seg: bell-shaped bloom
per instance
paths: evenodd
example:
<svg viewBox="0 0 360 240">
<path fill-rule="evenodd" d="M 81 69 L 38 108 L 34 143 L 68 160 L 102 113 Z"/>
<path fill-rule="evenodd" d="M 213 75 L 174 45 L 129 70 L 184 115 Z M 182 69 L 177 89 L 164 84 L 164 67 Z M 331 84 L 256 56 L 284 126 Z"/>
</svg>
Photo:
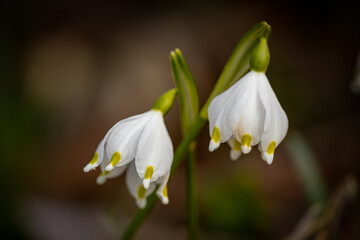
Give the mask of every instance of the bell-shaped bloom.
<svg viewBox="0 0 360 240">
<path fill-rule="evenodd" d="M 126 184 L 131 195 L 134 197 L 139 208 L 144 208 L 146 205 L 146 198 L 155 190 L 157 182 L 159 185 L 158 189 L 156 193 L 158 197 L 159 197 L 163 204 L 168 204 L 169 200 L 168 200 L 166 183 L 167 184 L 169 174 L 167 174 L 161 178 L 160 178 L 155 182 L 151 182 L 147 190 L 144 186 L 142 180 L 137 173 L 135 163 L 133 162 L 134 163 L 130 163 L 129 169 L 127 170 L 126 177 Z"/>
<path fill-rule="evenodd" d="M 227 142 L 232 149 L 230 153 L 231 159 L 236 160 L 243 153 L 245 154 L 250 152 L 253 146 L 259 144 L 258 148 L 261 152 L 262 159 L 271 164 L 273 160 L 275 148 L 279 145 L 286 135 L 288 128 L 288 119 L 269 83 L 265 73 L 269 64 L 270 56 L 266 38 L 261 38 L 258 45 L 253 50 L 250 60 L 250 66 L 251 70 L 232 86 L 227 90 L 213 99 L 209 106 L 208 111 L 210 126 L 210 134 L 211 138 L 209 150 L 212 151 L 219 147 L 220 143 Z"/>
<path fill-rule="evenodd" d="M 268 79 L 264 73 L 251 71 L 242 78 L 226 91 L 214 98 L 209 107 L 208 111 L 210 126 L 210 134 L 211 138 L 209 150 L 212 151 L 219 147 L 220 143 L 227 142 L 231 148 L 231 159 L 235 160 L 243 153 L 249 153 L 254 145 L 259 144 L 259 149 L 263 158 L 268 164 L 272 163 L 275 149 L 281 142 L 284 138 L 288 129 L 288 119 L 269 83 Z"/>
<path fill-rule="evenodd" d="M 138 115 L 133 116 L 118 122 L 108 131 L 104 138 L 99 144 L 93 158 L 84 168 L 85 173 L 100 166 L 101 172 L 97 179 L 97 184 L 104 184 L 107 179 L 116 177 L 120 175 L 129 167 L 126 179 L 130 193 L 135 197 L 139 207 L 143 208 L 146 203 L 146 196 L 154 190 L 156 183 L 160 185 L 156 193 L 164 204 L 168 204 L 167 187 L 166 187 L 173 159 L 173 146 L 164 122 L 163 114 L 167 112 L 172 105 L 176 92 L 175 90 L 170 90 L 161 96 L 155 104 L 152 110 Z"/>
<path fill-rule="evenodd" d="M 126 183 L 128 190 L 133 197 L 135 198 L 137 206 L 142 209 L 146 206 L 146 198 L 155 190 L 156 186 L 154 183 L 151 183 L 148 188 L 149 189 L 145 189 L 142 182 L 142 179 L 138 176 L 135 165 L 134 163 L 130 163 L 129 169 L 127 170 L 126 175 Z"/>
</svg>

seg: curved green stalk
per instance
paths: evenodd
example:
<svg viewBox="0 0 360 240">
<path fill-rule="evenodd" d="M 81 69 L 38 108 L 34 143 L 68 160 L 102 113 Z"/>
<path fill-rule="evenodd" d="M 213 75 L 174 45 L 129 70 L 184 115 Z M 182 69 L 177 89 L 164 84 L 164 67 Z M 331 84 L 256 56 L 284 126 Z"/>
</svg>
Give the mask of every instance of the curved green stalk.
<svg viewBox="0 0 360 240">
<path fill-rule="evenodd" d="M 199 113 L 199 98 L 196 83 L 188 65 L 180 50 L 176 49 L 170 53 L 170 60 L 173 77 L 176 87 L 178 90 L 178 95 L 180 115 L 180 119 L 183 136 L 187 136 L 189 129 L 196 120 Z M 196 180 L 196 151 L 195 153 L 196 145 L 195 141 L 189 145 L 189 153 L 186 159 L 186 193 L 188 239 L 194 240 L 197 239 L 198 233 L 198 216 Z"/>
<path fill-rule="evenodd" d="M 186 184 L 187 200 L 188 234 L 188 239 L 193 240 L 198 239 L 198 207 L 197 190 L 196 167 L 196 142 L 193 142 L 189 148 L 189 152 L 186 159 Z"/>
<path fill-rule="evenodd" d="M 171 173 L 170 177 L 171 177 L 180 164 L 182 160 L 188 152 L 189 147 L 191 143 L 192 143 L 206 123 L 208 119 L 204 119 L 199 116 L 193 126 L 189 130 L 189 134 L 186 135 L 175 151 L 173 164 L 171 169 Z M 147 204 L 145 208 L 137 210 L 135 215 L 129 225 L 126 229 L 122 237 L 123 240 L 127 240 L 132 239 L 139 228 L 151 211 L 155 206 L 157 202 L 157 198 L 154 190 L 154 193 L 149 196 L 147 200 Z"/>
</svg>

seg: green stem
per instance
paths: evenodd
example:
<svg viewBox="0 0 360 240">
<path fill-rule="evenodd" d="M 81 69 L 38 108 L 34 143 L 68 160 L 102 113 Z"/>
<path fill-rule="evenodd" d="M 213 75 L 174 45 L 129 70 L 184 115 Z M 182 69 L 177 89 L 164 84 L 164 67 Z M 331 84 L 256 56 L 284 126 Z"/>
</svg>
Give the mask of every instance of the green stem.
<svg viewBox="0 0 360 240">
<path fill-rule="evenodd" d="M 171 177 L 180 164 L 182 159 L 186 156 L 190 145 L 194 140 L 207 122 L 207 119 L 201 118 L 199 116 L 193 126 L 189 129 L 188 133 L 178 146 L 175 152 L 170 177 Z M 155 192 L 149 196 L 147 200 L 147 206 L 143 209 L 139 209 L 126 229 L 122 237 L 123 240 L 128 240 L 133 238 L 141 225 L 144 221 L 151 211 L 155 206 L 157 202 L 157 198 Z"/>
<path fill-rule="evenodd" d="M 196 163 L 196 142 L 194 141 L 189 148 L 189 153 L 186 159 L 186 178 L 187 200 L 187 206 L 188 228 L 188 240 L 194 240 L 198 238 L 198 211 L 197 198 Z"/>
</svg>

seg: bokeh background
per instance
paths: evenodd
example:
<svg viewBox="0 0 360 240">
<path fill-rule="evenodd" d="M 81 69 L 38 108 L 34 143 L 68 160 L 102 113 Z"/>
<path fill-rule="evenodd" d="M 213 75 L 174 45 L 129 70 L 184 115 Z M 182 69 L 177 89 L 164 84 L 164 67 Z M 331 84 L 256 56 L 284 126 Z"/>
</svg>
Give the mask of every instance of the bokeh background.
<svg viewBox="0 0 360 240">
<path fill-rule="evenodd" d="M 358 1 L 343 0 L 327 1 L 178 1 L 172 2 L 134 1 L 17 1 L 3 0 L 0 4 L 0 219 L 1 239 L 42 239 L 46 240 L 81 239 L 118 239 L 136 209 L 134 201 L 127 191 L 123 176 L 98 187 L 95 182 L 98 172 L 83 173 L 82 169 L 91 158 L 99 141 L 113 124 L 122 119 L 148 110 L 158 95 L 174 86 L 169 65 L 169 51 L 180 48 L 192 71 L 198 86 L 201 103 L 205 101 L 230 54 L 239 40 L 252 26 L 265 19 L 272 27 L 270 42 L 271 60 L 267 75 L 290 121 L 289 135 L 277 150 L 274 162 L 269 168 L 256 150 L 234 162 L 229 159 L 229 149 L 225 145 L 213 153 L 208 152 L 209 135 L 207 127 L 200 133 L 197 152 L 201 239 L 277 239 L 304 234 L 304 227 L 311 223 L 311 217 L 304 218 L 304 213 L 318 213 L 326 218 L 331 227 L 323 229 L 316 239 L 360 239 L 357 181 L 360 175 L 360 96 L 349 88 L 357 74 L 356 63 L 360 47 L 360 19 Z M 184 168 L 181 166 L 169 184 L 170 205 L 164 206 L 158 204 L 137 235 L 137 239 L 186 239 Z M 181 141 L 177 103 L 165 120 L 175 146 Z"/>
</svg>

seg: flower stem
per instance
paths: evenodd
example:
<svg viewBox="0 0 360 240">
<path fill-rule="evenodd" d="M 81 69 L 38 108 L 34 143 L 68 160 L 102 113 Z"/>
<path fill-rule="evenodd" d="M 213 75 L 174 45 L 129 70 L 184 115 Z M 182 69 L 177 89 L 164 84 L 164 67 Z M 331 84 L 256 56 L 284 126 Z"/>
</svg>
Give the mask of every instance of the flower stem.
<svg viewBox="0 0 360 240">
<path fill-rule="evenodd" d="M 178 146 L 175 151 L 173 163 L 172 165 L 170 179 L 174 172 L 179 166 L 182 160 L 188 152 L 190 144 L 192 143 L 204 126 L 208 120 L 199 116 L 195 122 L 189 130 L 188 133 Z M 155 206 L 157 202 L 157 198 L 154 190 L 154 193 L 149 196 L 147 200 L 147 206 L 143 209 L 139 209 L 128 226 L 125 230 L 123 235 L 121 239 L 126 240 L 133 239 L 136 233 L 143 222 Z"/>
<path fill-rule="evenodd" d="M 196 143 L 195 141 L 190 145 L 188 154 L 186 160 L 186 178 L 187 200 L 187 206 L 188 228 L 188 240 L 194 240 L 198 238 L 198 212 L 197 191 L 196 168 Z"/>
</svg>

